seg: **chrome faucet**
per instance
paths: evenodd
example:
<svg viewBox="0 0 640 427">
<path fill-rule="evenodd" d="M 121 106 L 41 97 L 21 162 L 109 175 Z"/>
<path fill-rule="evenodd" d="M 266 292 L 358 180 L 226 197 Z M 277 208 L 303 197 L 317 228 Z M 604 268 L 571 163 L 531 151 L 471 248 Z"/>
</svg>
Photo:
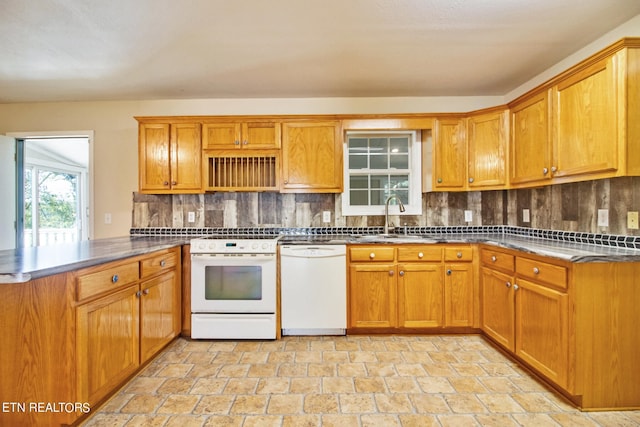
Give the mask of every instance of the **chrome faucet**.
<svg viewBox="0 0 640 427">
<path fill-rule="evenodd" d="M 399 208 L 400 212 L 405 212 L 405 208 L 401 200 L 398 196 L 394 195 L 390 195 L 392 196 L 389 196 L 385 203 L 385 216 L 384 231 L 384 235 L 389 235 L 391 230 L 392 232 L 394 228 L 392 224 L 390 226 L 389 221 L 389 211 L 388 213 L 389 208 L 389 204 L 392 199 L 393 199 L 397 200 L 399 204 Z"/>
</svg>

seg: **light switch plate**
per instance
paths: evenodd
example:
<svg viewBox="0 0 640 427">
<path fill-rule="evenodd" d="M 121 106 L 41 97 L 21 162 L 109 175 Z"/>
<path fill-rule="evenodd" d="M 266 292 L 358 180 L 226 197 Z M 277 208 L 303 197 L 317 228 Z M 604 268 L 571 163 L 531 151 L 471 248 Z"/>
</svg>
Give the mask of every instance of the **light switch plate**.
<svg viewBox="0 0 640 427">
<path fill-rule="evenodd" d="M 608 209 L 598 209 L 597 220 L 597 225 L 600 227 L 608 227 L 609 225 L 609 213 Z"/>
<path fill-rule="evenodd" d="M 111 224 L 112 220 L 112 218 L 111 213 L 105 213 L 104 216 L 104 223 L 107 224 Z"/>
<path fill-rule="evenodd" d="M 331 212 L 329 211 L 323 211 L 322 214 L 322 219 L 323 223 L 327 223 L 331 222 Z"/>
<path fill-rule="evenodd" d="M 629 211 L 627 217 L 627 228 L 630 229 L 638 229 L 639 227 L 639 220 L 638 211 Z"/>
<path fill-rule="evenodd" d="M 464 213 L 465 222 L 472 222 L 473 219 L 473 215 L 471 210 L 465 210 Z"/>
<path fill-rule="evenodd" d="M 188 222 L 191 223 L 195 222 L 195 212 L 190 211 L 189 213 L 188 211 Z"/>
<path fill-rule="evenodd" d="M 523 223 L 529 223 L 530 221 L 530 210 L 528 209 L 523 209 L 522 213 L 522 217 Z"/>
</svg>

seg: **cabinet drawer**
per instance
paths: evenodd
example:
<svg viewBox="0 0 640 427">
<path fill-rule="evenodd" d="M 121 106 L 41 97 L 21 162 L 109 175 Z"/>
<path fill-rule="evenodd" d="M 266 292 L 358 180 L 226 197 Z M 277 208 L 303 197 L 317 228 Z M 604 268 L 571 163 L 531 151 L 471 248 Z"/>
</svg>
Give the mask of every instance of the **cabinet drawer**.
<svg viewBox="0 0 640 427">
<path fill-rule="evenodd" d="M 446 247 L 444 251 L 444 255 L 445 261 L 449 262 L 462 261 L 473 261 L 473 251 L 471 247 Z"/>
<path fill-rule="evenodd" d="M 515 264 L 514 255 L 504 253 L 499 251 L 495 251 L 490 249 L 481 249 L 481 260 L 482 264 L 488 267 L 501 269 L 510 272 L 514 271 Z"/>
<path fill-rule="evenodd" d="M 137 261 L 110 267 L 91 273 L 79 275 L 77 279 L 77 300 L 82 300 L 120 287 L 126 284 L 132 283 L 137 281 L 139 277 L 139 265 Z"/>
<path fill-rule="evenodd" d="M 376 262 L 381 261 L 393 261 L 395 253 L 395 248 L 391 247 L 360 247 L 356 248 L 350 248 L 350 259 L 357 262 L 368 261 Z"/>
<path fill-rule="evenodd" d="M 565 289 L 567 288 L 567 270 L 565 267 L 531 259 L 518 257 L 516 260 L 516 273 L 521 276 L 547 283 L 551 285 Z"/>
<path fill-rule="evenodd" d="M 175 251 L 171 251 L 155 255 L 142 261 L 140 267 L 140 274 L 141 278 L 145 278 L 162 271 L 166 271 L 174 268 L 178 263 L 178 256 Z"/>
<path fill-rule="evenodd" d="M 434 261 L 438 262 L 442 260 L 442 248 L 434 245 L 425 245 L 423 246 L 415 246 L 398 248 L 398 260 L 403 262 L 414 261 Z"/>
</svg>

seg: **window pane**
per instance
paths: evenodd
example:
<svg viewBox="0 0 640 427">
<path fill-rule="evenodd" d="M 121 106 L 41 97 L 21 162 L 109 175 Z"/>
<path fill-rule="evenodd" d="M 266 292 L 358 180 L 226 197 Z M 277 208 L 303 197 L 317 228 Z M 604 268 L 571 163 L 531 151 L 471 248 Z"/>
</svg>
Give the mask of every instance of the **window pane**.
<svg viewBox="0 0 640 427">
<path fill-rule="evenodd" d="M 409 200 L 409 194 L 408 190 L 396 190 L 395 189 L 394 194 L 402 200 L 403 204 L 407 204 Z M 392 204 L 397 204 L 397 201 L 393 200 L 392 202 L 396 202 Z"/>
<path fill-rule="evenodd" d="M 395 137 L 390 139 L 390 153 L 409 153 L 409 139 L 406 137 Z"/>
<path fill-rule="evenodd" d="M 366 169 L 368 165 L 367 164 L 368 158 L 367 156 L 359 155 L 349 155 L 349 169 Z"/>
<path fill-rule="evenodd" d="M 397 188 L 408 189 L 409 187 L 409 179 L 408 175 L 391 175 L 390 178 L 390 186 L 395 189 Z"/>
<path fill-rule="evenodd" d="M 393 153 L 390 157 L 390 168 L 401 169 L 405 170 L 409 169 L 409 159 L 408 155 L 393 155 Z"/>
<path fill-rule="evenodd" d="M 369 187 L 369 183 L 368 176 L 365 176 L 353 175 L 351 176 L 350 177 L 350 188 L 355 189 L 366 189 Z"/>
<path fill-rule="evenodd" d="M 372 189 L 371 192 L 371 205 L 384 205 L 388 196 L 388 191 L 385 189 Z"/>
<path fill-rule="evenodd" d="M 355 138 L 351 137 L 350 139 L 349 137 L 349 152 L 352 153 L 366 153 L 368 150 L 368 139 L 366 138 Z"/>
<path fill-rule="evenodd" d="M 368 196 L 368 191 L 367 189 L 363 190 L 355 190 L 351 189 L 349 193 L 350 195 L 350 199 L 351 205 L 361 206 L 365 206 L 369 205 Z"/>
<path fill-rule="evenodd" d="M 388 169 L 388 157 L 385 153 L 384 155 L 371 155 L 370 160 L 370 168 L 373 169 Z"/>
<path fill-rule="evenodd" d="M 370 187 L 373 189 L 383 189 L 388 188 L 389 182 L 389 177 L 386 175 L 371 175 L 371 182 Z"/>
<path fill-rule="evenodd" d="M 388 139 L 386 138 L 372 138 L 369 140 L 370 146 L 370 150 L 373 155 L 373 153 L 377 154 L 384 153 L 384 154 L 388 153 Z"/>
</svg>

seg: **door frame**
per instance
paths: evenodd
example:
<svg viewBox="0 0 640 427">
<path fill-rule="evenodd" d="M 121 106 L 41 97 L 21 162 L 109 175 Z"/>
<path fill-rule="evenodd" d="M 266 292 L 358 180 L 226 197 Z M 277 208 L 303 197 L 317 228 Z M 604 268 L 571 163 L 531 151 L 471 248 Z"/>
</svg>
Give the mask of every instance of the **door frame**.
<svg viewBox="0 0 640 427">
<path fill-rule="evenodd" d="M 89 169 L 87 175 L 87 187 L 88 199 L 86 204 L 88 211 L 86 224 L 87 238 L 92 241 L 94 234 L 94 143 L 94 130 L 79 130 L 77 131 L 45 131 L 23 132 L 7 132 L 5 136 L 13 137 L 18 141 L 28 139 L 53 138 L 71 138 L 75 137 L 82 138 L 87 138 L 88 142 L 89 158 Z M 24 157 L 22 157 L 21 162 L 24 166 Z M 24 182 L 22 181 L 22 188 L 24 188 Z M 21 230 L 23 230 L 24 224 L 22 224 Z M 22 170 L 22 167 L 18 168 Z"/>
</svg>

